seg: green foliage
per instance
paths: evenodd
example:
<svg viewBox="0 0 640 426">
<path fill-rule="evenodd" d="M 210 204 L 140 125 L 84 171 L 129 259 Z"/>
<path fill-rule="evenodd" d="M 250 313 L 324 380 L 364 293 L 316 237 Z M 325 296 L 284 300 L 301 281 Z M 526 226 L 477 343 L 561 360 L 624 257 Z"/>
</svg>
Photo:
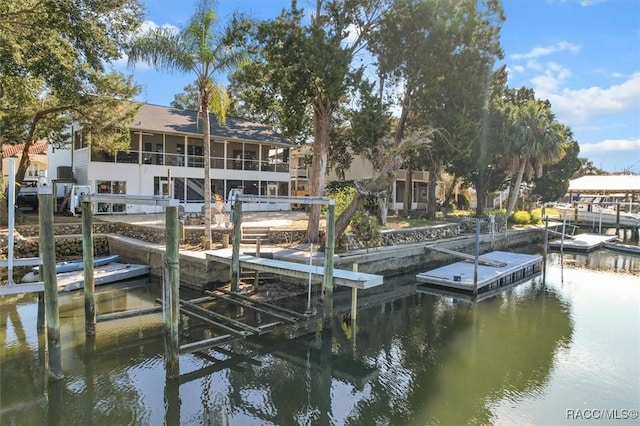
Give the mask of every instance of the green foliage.
<svg viewBox="0 0 640 426">
<path fill-rule="evenodd" d="M 336 180 L 334 181 L 328 182 L 325 188 L 326 188 L 326 192 L 330 195 L 342 190 L 350 188 L 354 188 L 354 181 L 351 180 L 347 181 L 342 181 Z"/>
<path fill-rule="evenodd" d="M 515 224 L 521 225 L 525 225 L 531 223 L 531 215 L 526 211 L 515 211 L 511 216 L 511 221 Z"/>
<path fill-rule="evenodd" d="M 352 185 L 350 186 L 344 186 L 340 188 L 335 188 L 335 190 L 331 193 L 330 197 L 335 201 L 336 205 L 335 214 L 338 218 L 351 202 L 354 197 L 356 193 L 356 188 Z"/>
<path fill-rule="evenodd" d="M 470 203 L 467 197 L 463 194 L 458 194 L 456 203 L 459 210 L 468 210 L 470 206 Z"/>
<path fill-rule="evenodd" d="M 579 159 L 580 163 L 580 167 L 578 171 L 572 176 L 573 179 L 584 176 L 603 175 L 608 175 L 608 172 L 595 166 L 592 161 L 587 158 L 581 157 Z"/>
<path fill-rule="evenodd" d="M 566 194 L 569 186 L 570 180 L 581 167 L 581 162 L 578 157 L 579 151 L 579 144 L 575 141 L 571 140 L 564 144 L 563 152 L 563 156 L 557 163 L 543 166 L 543 172 L 539 178 L 535 180 L 535 187 L 533 190 L 532 195 L 537 197 L 539 202 L 543 203 L 556 201 Z"/>
<path fill-rule="evenodd" d="M 531 217 L 530 222 L 532 224 L 539 224 L 543 222 L 543 220 L 539 211 L 532 211 L 530 214 Z"/>
<path fill-rule="evenodd" d="M 183 92 L 174 95 L 174 99 L 170 104 L 170 106 L 177 109 L 181 109 L 194 111 L 198 111 L 199 107 L 198 102 L 199 95 L 198 93 L 198 89 L 195 84 L 189 84 L 183 88 Z"/>
<path fill-rule="evenodd" d="M 48 1 L 26 0 L 3 0 L 0 12 L 0 87 L 4 88 L 6 78 L 39 78 L 46 89 L 58 97 L 63 97 L 83 91 L 87 78 L 87 70 L 103 73 L 105 64 L 120 58 L 127 42 L 143 20 L 143 9 L 139 0 L 64 0 Z"/>
<path fill-rule="evenodd" d="M 129 145 L 129 133 L 123 130 L 135 114 L 137 105 L 125 102 L 134 99 L 140 89 L 120 73 L 104 73 L 105 64 L 121 57 L 126 44 L 142 21 L 142 8 L 138 0 L 107 0 L 96 2 L 89 0 L 25 1 L 5 0 L 0 9 L 0 135 L 4 143 L 25 143 L 25 152 L 37 140 L 45 139 L 54 146 L 69 143 L 68 129 L 72 123 L 91 134 L 91 144 L 112 153 Z M 21 158 L 16 174 L 17 192 L 31 160 L 28 155 Z"/>
<path fill-rule="evenodd" d="M 380 232 L 380 228 L 375 217 L 365 212 L 363 209 L 359 209 L 351 220 L 351 230 L 356 240 L 363 243 L 367 249 L 378 245 L 381 239 Z"/>
</svg>

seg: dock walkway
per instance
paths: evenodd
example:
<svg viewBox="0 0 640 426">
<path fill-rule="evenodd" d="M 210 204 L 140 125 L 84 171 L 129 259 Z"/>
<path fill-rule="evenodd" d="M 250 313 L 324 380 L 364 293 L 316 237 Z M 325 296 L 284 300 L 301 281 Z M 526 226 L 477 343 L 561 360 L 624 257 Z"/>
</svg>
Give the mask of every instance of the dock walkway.
<svg viewBox="0 0 640 426">
<path fill-rule="evenodd" d="M 284 261 L 241 254 L 239 258 L 241 268 L 262 272 L 273 273 L 294 278 L 307 279 L 310 273 L 315 279 L 324 277 L 324 266 L 311 265 Z M 334 284 L 359 289 L 366 289 L 384 284 L 383 283 L 383 276 L 379 275 L 337 269 L 333 269 Z M 231 264 L 232 260 L 232 252 L 228 249 L 221 250 L 209 251 L 206 254 L 206 259 L 227 264 Z"/>
</svg>

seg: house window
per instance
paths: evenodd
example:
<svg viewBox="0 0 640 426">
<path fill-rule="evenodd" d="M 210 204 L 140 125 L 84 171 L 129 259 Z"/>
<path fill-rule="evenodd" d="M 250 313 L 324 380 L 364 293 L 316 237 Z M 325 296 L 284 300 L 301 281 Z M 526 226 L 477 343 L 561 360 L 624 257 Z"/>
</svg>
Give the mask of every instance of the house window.
<svg viewBox="0 0 640 426">
<path fill-rule="evenodd" d="M 187 167 L 196 167 L 200 168 L 204 167 L 203 146 L 203 140 L 199 138 L 187 138 Z"/>
<path fill-rule="evenodd" d="M 142 163 L 144 164 L 163 165 L 163 135 L 159 134 L 146 133 L 142 133 L 142 146 L 143 150 L 142 155 Z"/>
<path fill-rule="evenodd" d="M 104 194 L 126 194 L 126 181 L 103 181 L 99 180 L 97 183 L 97 193 Z M 98 213 L 120 213 L 126 211 L 126 204 L 122 203 L 110 203 L 98 202 L 97 207 Z"/>
<path fill-rule="evenodd" d="M 74 132 L 74 149 L 79 149 L 84 148 L 88 146 L 88 138 L 86 132 L 82 130 L 79 130 Z"/>
<path fill-rule="evenodd" d="M 167 178 L 168 177 L 160 177 L 156 176 L 155 178 L 154 176 L 154 195 L 159 196 L 169 196 L 169 184 Z"/>
<path fill-rule="evenodd" d="M 199 178 L 187 178 L 186 181 L 187 185 L 186 194 L 187 202 L 204 202 L 204 180 Z"/>
<path fill-rule="evenodd" d="M 172 165 L 181 167 L 185 165 L 185 139 L 183 136 L 171 135 L 165 135 L 165 155 L 166 165 Z"/>
<path fill-rule="evenodd" d="M 173 178 L 173 187 L 174 189 L 173 194 L 173 198 L 174 198 L 180 202 L 185 202 L 185 188 L 184 190 L 185 179 L 183 178 Z"/>
<path fill-rule="evenodd" d="M 211 145 L 211 168 L 218 169 L 224 169 L 224 152 L 225 142 L 221 141 L 214 141 Z"/>
</svg>

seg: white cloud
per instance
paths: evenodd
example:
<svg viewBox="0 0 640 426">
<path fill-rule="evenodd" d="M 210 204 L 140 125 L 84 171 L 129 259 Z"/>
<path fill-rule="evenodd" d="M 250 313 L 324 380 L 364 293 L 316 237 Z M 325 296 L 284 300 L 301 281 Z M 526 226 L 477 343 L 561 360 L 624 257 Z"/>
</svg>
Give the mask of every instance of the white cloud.
<svg viewBox="0 0 640 426">
<path fill-rule="evenodd" d="M 637 156 L 640 156 L 640 139 L 620 139 L 616 140 L 605 140 L 595 143 L 580 143 L 580 154 L 602 153 L 602 151 L 635 151 Z"/>
<path fill-rule="evenodd" d="M 541 98 L 545 98 L 544 94 L 553 93 L 558 90 L 559 84 L 571 76 L 571 72 L 566 68 L 556 63 L 551 62 L 547 64 L 547 67 L 543 74 L 531 79 L 537 94 Z"/>
<path fill-rule="evenodd" d="M 592 119 L 610 116 L 633 110 L 640 110 L 640 72 L 637 72 L 620 84 L 611 86 L 607 88 L 595 87 L 574 90 L 565 88 L 556 93 L 553 78 L 549 77 L 547 79 L 540 77 L 534 79 L 536 95 L 540 98 L 550 100 L 554 111 L 560 120 L 574 123 L 585 123 Z"/>
<path fill-rule="evenodd" d="M 541 47 L 536 47 L 530 50 L 529 52 L 520 54 L 514 54 L 510 56 L 511 59 L 516 60 L 533 59 L 538 58 L 543 56 L 547 56 L 558 52 L 567 51 L 574 53 L 576 53 L 580 50 L 580 46 L 567 42 L 559 42 L 554 45 Z"/>
</svg>

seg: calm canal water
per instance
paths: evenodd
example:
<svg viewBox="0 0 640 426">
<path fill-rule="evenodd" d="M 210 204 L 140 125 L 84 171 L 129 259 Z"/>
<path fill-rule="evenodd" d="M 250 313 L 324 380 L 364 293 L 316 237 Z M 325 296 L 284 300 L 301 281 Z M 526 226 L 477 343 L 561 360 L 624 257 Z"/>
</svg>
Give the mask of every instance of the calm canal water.
<svg viewBox="0 0 640 426">
<path fill-rule="evenodd" d="M 314 334 L 291 341 L 267 337 L 230 344 L 222 350 L 181 356 L 180 365 L 184 378 L 179 385 L 165 380 L 160 314 L 98 324 L 98 338 L 89 342 L 85 340 L 82 292 L 61 298 L 61 312 L 64 378 L 59 384 L 46 385 L 42 336 L 36 330 L 36 300 L 30 296 L 0 300 L 0 426 L 52 424 L 137 425 L 299 425 L 456 425 L 471 424 L 520 425 L 581 424 L 636 424 L 640 400 L 640 258 L 603 252 L 588 255 L 564 255 L 562 268 L 557 253 L 549 256 L 546 284 L 539 277 L 512 288 L 495 297 L 475 304 L 417 292 L 412 275 L 388 281 L 398 289 L 393 294 L 362 299 L 355 329 L 338 317 L 332 334 Z M 100 289 L 99 312 L 150 306 L 158 294 L 147 285 Z M 183 326 L 182 334 L 208 335 L 192 322 Z"/>
</svg>

